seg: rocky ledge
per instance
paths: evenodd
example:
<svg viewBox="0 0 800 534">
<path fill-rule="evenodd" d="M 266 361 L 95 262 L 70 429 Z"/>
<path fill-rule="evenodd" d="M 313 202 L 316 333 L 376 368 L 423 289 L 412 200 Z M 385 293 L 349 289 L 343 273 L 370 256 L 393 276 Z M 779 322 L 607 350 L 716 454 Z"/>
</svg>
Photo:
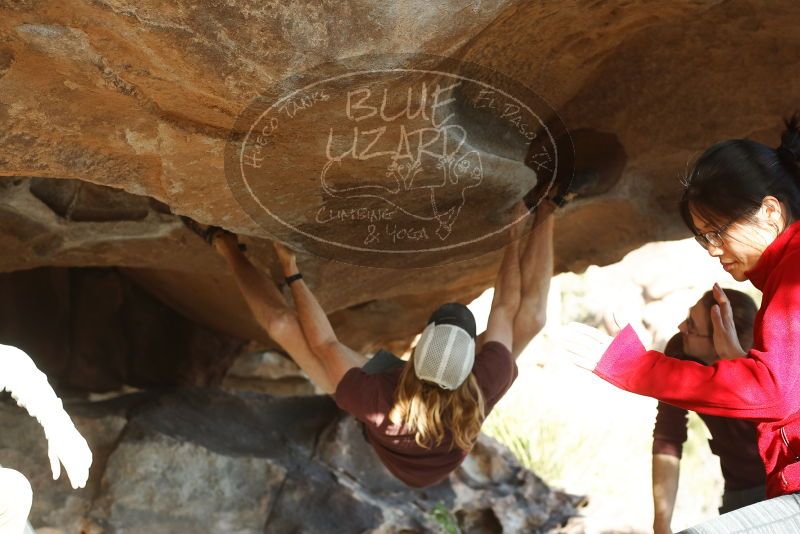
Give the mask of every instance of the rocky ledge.
<svg viewBox="0 0 800 534">
<path fill-rule="evenodd" d="M 447 481 L 426 490 L 412 490 L 395 480 L 376 459 L 355 420 L 341 413 L 329 397 L 318 396 L 278 398 L 256 393 L 231 393 L 206 389 L 185 389 L 159 393 L 133 393 L 105 401 L 70 403 L 68 409 L 96 455 L 86 489 L 72 490 L 65 478 L 52 482 L 46 455 L 46 441 L 38 424 L 12 403 L 0 403 L 0 428 L 16 430 L 0 432 L 0 464 L 24 472 L 34 487 L 34 502 L 30 520 L 40 533 L 251 533 L 260 532 L 347 533 L 364 532 L 387 533 L 443 532 L 495 533 L 560 531 L 576 513 L 580 498 L 552 490 L 535 474 L 521 467 L 505 447 L 483 435 L 472 454 Z"/>
</svg>

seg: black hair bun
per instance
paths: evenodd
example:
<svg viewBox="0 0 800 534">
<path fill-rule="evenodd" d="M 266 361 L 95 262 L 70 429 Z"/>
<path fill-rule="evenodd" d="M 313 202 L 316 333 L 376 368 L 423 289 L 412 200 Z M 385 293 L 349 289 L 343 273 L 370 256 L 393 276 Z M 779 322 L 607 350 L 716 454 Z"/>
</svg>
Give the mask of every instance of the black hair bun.
<svg viewBox="0 0 800 534">
<path fill-rule="evenodd" d="M 800 160 L 800 114 L 796 113 L 791 117 L 783 120 L 786 128 L 781 137 L 781 143 L 777 150 L 786 154 L 796 163 Z"/>
</svg>

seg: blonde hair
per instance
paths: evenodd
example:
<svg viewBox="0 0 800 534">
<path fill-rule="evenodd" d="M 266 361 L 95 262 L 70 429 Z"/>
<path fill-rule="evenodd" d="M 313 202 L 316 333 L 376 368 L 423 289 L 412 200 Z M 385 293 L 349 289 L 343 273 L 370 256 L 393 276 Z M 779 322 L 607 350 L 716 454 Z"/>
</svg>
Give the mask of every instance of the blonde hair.
<svg viewBox="0 0 800 534">
<path fill-rule="evenodd" d="M 470 450 L 476 441 L 485 417 L 485 400 L 474 374 L 470 373 L 466 380 L 455 390 L 445 390 L 434 384 L 422 381 L 415 374 L 413 356 L 402 371 L 395 393 L 395 403 L 389 415 L 390 419 L 394 424 L 408 426 L 415 434 L 415 440 L 418 445 L 427 448 L 442 445 L 447 429 L 452 433 L 452 444 L 463 450 Z"/>
</svg>

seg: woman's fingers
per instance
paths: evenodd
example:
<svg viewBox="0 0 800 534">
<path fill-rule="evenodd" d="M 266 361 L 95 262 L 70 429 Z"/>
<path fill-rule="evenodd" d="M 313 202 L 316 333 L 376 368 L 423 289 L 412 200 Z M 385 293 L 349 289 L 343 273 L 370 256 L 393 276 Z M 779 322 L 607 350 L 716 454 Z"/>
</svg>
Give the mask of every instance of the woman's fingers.
<svg viewBox="0 0 800 534">
<path fill-rule="evenodd" d="M 719 305 L 723 310 L 723 312 L 726 307 L 730 311 L 730 302 L 727 296 L 722 288 L 715 282 L 712 292 L 716 300 Z"/>
<path fill-rule="evenodd" d="M 716 282 L 712 288 L 712 292 L 717 304 L 712 306 L 710 311 L 715 333 L 723 333 L 728 336 L 731 330 L 735 330 L 731 306 L 729 299 L 725 293 Z"/>
<path fill-rule="evenodd" d="M 715 284 L 714 289 L 714 295 L 719 305 L 721 316 L 727 328 L 733 327 L 733 317 L 731 304 L 726 294 L 718 284 Z"/>
<path fill-rule="evenodd" d="M 612 339 L 609 335 L 602 332 L 596 328 L 577 322 L 570 322 L 565 327 L 563 332 L 567 337 L 588 338 L 600 342 L 610 341 Z"/>
<path fill-rule="evenodd" d="M 736 334 L 736 329 L 735 324 L 733 319 L 733 315 L 731 307 L 729 303 L 720 306 L 721 319 L 724 324 L 727 331 Z"/>
<path fill-rule="evenodd" d="M 740 344 L 735 326 L 732 319 L 732 314 L 727 317 L 725 312 L 721 305 L 716 304 L 711 307 L 710 314 L 713 330 L 713 340 L 715 351 L 721 359 L 731 359 L 739 357 L 745 354 Z"/>
<path fill-rule="evenodd" d="M 710 311 L 710 316 L 712 324 L 713 334 L 712 338 L 715 351 L 719 357 L 724 358 L 728 351 L 729 350 L 726 329 L 721 313 L 720 306 L 717 304 L 713 304 Z"/>
<path fill-rule="evenodd" d="M 718 304 L 713 304 L 710 311 L 710 316 L 712 323 L 713 328 L 715 335 L 724 331 L 726 326 L 723 320 L 720 307 Z"/>
<path fill-rule="evenodd" d="M 610 343 L 612 338 L 596 329 L 580 323 L 573 322 L 565 326 L 561 331 L 562 347 L 574 364 L 582 368 L 592 371 L 596 367 L 597 363 L 604 353 Z"/>
<path fill-rule="evenodd" d="M 588 371 L 594 371 L 594 368 L 597 367 L 597 359 L 586 356 L 576 355 L 572 359 L 572 363 L 573 363 L 582 369 L 586 369 Z"/>
</svg>

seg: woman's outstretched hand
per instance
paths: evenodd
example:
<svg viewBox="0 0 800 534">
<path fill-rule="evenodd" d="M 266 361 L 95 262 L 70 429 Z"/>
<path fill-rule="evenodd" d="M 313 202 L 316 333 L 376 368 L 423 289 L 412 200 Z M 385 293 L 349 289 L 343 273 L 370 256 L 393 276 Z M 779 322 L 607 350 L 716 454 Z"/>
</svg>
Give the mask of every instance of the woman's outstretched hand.
<svg viewBox="0 0 800 534">
<path fill-rule="evenodd" d="M 732 310 L 730 302 L 726 295 L 720 286 L 715 283 L 712 289 L 713 296 L 718 303 L 711 307 L 710 314 L 713 327 L 713 341 L 716 353 L 722 359 L 734 359 L 746 355 L 740 344 L 733 318 Z"/>
<path fill-rule="evenodd" d="M 597 364 L 613 340 L 612 337 L 595 328 L 576 322 L 570 322 L 561 330 L 562 347 L 575 365 L 593 372 Z"/>
</svg>

